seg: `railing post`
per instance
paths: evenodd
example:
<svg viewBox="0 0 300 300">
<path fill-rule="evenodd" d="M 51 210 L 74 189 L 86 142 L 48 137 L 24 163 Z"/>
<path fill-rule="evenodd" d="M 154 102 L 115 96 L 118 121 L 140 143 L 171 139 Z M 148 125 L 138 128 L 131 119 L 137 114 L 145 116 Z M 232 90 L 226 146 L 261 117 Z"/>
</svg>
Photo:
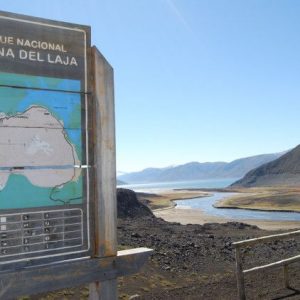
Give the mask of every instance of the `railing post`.
<svg viewBox="0 0 300 300">
<path fill-rule="evenodd" d="M 236 266 L 237 288 L 238 286 L 238 296 L 239 300 L 244 300 L 246 299 L 245 295 L 244 276 L 242 266 L 242 264 L 240 252 L 240 247 L 238 246 L 235 247 Z"/>
<path fill-rule="evenodd" d="M 288 266 L 286 263 L 283 267 L 284 279 L 284 284 L 286 288 L 290 288 L 289 281 Z"/>
<path fill-rule="evenodd" d="M 262 243 L 270 242 L 276 240 L 285 239 L 300 235 L 300 230 L 290 232 L 272 235 L 240 241 L 233 243 L 235 249 L 236 263 L 236 271 L 238 294 L 238 299 L 242 300 L 246 300 L 245 292 L 244 275 L 249 273 L 256 272 L 260 270 L 278 267 L 283 267 L 283 279 L 285 288 L 292 289 L 290 284 L 289 279 L 288 265 L 292 263 L 300 260 L 300 255 L 298 255 L 278 261 L 268 264 L 255 267 L 248 269 L 243 270 L 242 265 L 241 252 L 241 248 L 246 247 L 253 246 Z"/>
</svg>

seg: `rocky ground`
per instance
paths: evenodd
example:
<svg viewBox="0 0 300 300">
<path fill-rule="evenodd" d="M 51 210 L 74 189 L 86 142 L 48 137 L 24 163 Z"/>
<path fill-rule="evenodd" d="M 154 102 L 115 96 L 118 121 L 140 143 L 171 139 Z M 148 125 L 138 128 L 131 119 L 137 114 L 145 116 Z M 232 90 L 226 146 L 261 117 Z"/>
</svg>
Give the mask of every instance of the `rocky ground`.
<svg viewBox="0 0 300 300">
<path fill-rule="evenodd" d="M 264 231 L 255 226 L 232 222 L 224 224 L 182 225 L 175 223 L 169 223 L 154 217 L 151 213 L 139 215 L 137 210 L 135 216 L 127 217 L 125 213 L 118 221 L 118 234 L 120 249 L 131 247 L 148 247 L 155 250 L 148 263 L 139 274 L 119 279 L 119 291 L 120 299 L 237 299 L 235 272 L 235 265 L 234 250 L 231 242 L 274 233 L 269 231 Z M 283 273 L 281 268 L 245 276 L 247 299 L 300 299 L 297 286 L 300 290 L 300 277 L 297 273 L 300 264 L 296 263 L 290 267 L 290 274 L 292 285 L 296 290 L 288 290 L 283 288 Z M 298 254 L 300 249 L 299 240 L 291 239 L 284 242 L 269 243 L 252 249 L 243 249 L 243 255 L 244 267 L 246 268 L 278 260 Z M 134 199 L 132 203 L 134 207 L 135 195 L 126 190 L 122 192 L 127 194 L 129 199 Z"/>
<path fill-rule="evenodd" d="M 231 244 L 235 241 L 271 234 L 272 232 L 262 230 L 255 226 L 232 222 L 224 224 L 184 225 L 177 223 L 169 223 L 154 216 L 148 208 L 138 201 L 135 193 L 129 190 L 122 189 L 118 191 L 118 238 L 120 250 L 138 247 L 148 247 L 154 250 L 153 254 L 140 273 L 131 276 L 119 278 L 119 299 L 137 299 L 208 300 L 218 300 L 237 299 L 234 250 Z M 247 299 L 300 299 L 300 284 L 299 263 L 295 263 L 290 266 L 289 272 L 292 289 L 285 289 L 283 282 L 283 273 L 281 268 L 250 274 L 245 277 Z M 289 257 L 300 253 L 300 238 L 279 242 L 269 243 L 253 249 L 247 248 L 243 250 L 243 258 L 244 268 L 251 267 Z M 88 286 L 74 289 L 68 289 L 43 295 L 24 298 L 33 300 L 42 299 L 88 299 Z"/>
</svg>

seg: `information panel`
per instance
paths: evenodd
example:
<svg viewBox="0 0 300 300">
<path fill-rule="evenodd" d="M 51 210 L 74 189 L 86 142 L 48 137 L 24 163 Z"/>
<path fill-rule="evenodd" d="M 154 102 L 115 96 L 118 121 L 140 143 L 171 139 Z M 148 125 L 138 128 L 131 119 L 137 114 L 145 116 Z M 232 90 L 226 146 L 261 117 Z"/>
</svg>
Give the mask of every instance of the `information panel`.
<svg viewBox="0 0 300 300">
<path fill-rule="evenodd" d="M 90 207 L 89 195 L 88 118 L 88 51 L 90 47 L 90 31 L 89 27 L 32 18 L 0 12 L 0 267 L 10 262 L 25 263 L 40 260 L 57 260 L 85 256 L 90 254 L 90 227 L 89 223 Z"/>
</svg>

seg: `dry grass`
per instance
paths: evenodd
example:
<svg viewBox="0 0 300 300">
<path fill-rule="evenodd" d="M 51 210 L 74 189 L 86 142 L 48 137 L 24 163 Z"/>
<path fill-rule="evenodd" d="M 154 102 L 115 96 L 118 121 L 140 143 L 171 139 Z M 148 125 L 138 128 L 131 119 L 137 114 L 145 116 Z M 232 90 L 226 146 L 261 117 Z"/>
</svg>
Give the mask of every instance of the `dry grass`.
<svg viewBox="0 0 300 300">
<path fill-rule="evenodd" d="M 140 193 L 138 196 L 140 201 L 145 202 L 147 202 L 147 205 L 153 210 L 158 209 L 162 209 L 174 207 L 176 205 L 172 202 L 175 200 L 180 200 L 203 197 L 211 194 L 207 192 L 197 191 L 181 190 L 179 191 L 166 191 L 162 192 L 159 194 L 146 194 Z"/>
<path fill-rule="evenodd" d="M 220 207 L 226 207 L 239 208 L 252 209 L 263 210 L 286 211 L 300 211 L 300 188 L 279 187 L 273 188 L 267 187 L 269 188 L 255 188 L 241 189 L 242 194 L 231 197 L 221 201 L 215 206 Z"/>
<path fill-rule="evenodd" d="M 300 212 L 300 187 L 295 187 L 277 186 L 275 187 L 240 188 L 238 188 L 227 190 L 229 192 L 236 192 L 239 194 L 220 201 L 214 206 L 224 208 L 240 208 L 257 210 L 292 211 Z M 180 200 L 203 197 L 207 196 L 213 193 L 215 191 L 183 190 L 171 190 L 169 191 L 164 191 L 159 194 L 146 194 L 140 193 L 138 196 L 140 200 L 148 205 L 153 210 L 157 210 L 175 207 L 174 200 Z"/>
</svg>

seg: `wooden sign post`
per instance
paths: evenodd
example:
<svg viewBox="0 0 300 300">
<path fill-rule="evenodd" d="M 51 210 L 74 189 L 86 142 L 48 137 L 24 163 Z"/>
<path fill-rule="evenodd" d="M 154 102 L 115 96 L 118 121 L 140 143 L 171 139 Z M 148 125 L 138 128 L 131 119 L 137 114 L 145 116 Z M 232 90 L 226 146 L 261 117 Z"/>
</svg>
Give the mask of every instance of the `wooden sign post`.
<svg viewBox="0 0 300 300">
<path fill-rule="evenodd" d="M 137 272 L 151 253 L 152 249 L 140 248 L 117 252 L 116 224 L 117 220 L 116 199 L 116 183 L 114 99 L 113 70 L 106 60 L 96 48 L 90 46 L 90 28 L 86 26 L 59 22 L 8 13 L 0 11 L 0 283 L 0 299 L 10 299 L 22 295 L 35 294 L 90 283 L 90 299 L 117 299 L 117 277 Z"/>
</svg>

